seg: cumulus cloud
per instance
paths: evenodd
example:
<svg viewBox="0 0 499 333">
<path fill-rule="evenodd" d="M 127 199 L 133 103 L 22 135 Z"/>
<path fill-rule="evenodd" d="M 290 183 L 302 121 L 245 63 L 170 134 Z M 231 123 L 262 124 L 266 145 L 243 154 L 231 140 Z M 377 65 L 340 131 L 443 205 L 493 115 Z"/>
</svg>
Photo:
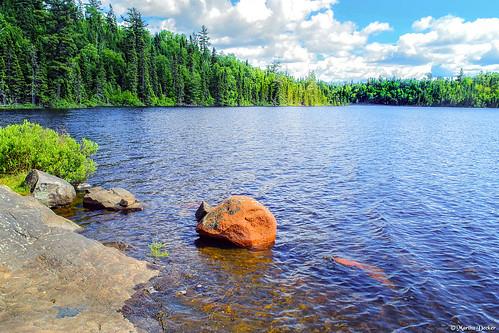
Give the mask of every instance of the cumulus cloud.
<svg viewBox="0 0 499 333">
<path fill-rule="evenodd" d="M 461 67 L 470 73 L 485 70 L 499 71 L 499 18 L 466 21 L 459 17 L 449 16 L 435 18 L 430 16 L 421 18 L 413 23 L 411 32 L 401 35 L 395 43 L 378 43 L 371 40 L 373 36 L 393 29 L 389 23 L 376 21 L 361 28 L 353 22 L 337 20 L 334 15 L 334 6 L 338 0 L 240 0 L 234 4 L 227 0 L 103 0 L 105 6 L 111 1 L 117 13 L 123 15 L 129 7 L 137 7 L 148 20 L 150 29 L 154 32 L 165 29 L 188 34 L 199 29 L 204 23 L 209 29 L 213 45 L 225 54 L 232 53 L 243 59 L 247 59 L 254 65 L 264 67 L 275 59 L 279 59 L 290 73 L 297 76 L 305 76 L 310 71 L 315 71 L 319 78 L 328 81 L 360 80 L 377 76 L 422 77 L 432 71 L 436 73 L 457 73 Z"/>
</svg>

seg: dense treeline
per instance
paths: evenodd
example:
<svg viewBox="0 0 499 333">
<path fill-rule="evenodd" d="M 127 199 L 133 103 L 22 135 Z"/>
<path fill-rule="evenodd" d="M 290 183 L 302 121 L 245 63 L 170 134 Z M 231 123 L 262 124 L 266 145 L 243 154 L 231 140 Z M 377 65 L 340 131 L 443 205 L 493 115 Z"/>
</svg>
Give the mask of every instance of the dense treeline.
<svg viewBox="0 0 499 333">
<path fill-rule="evenodd" d="M 59 107 L 81 105 L 220 105 L 224 106 L 269 105 L 337 105 L 351 103 L 368 103 L 426 105 L 484 106 L 497 107 L 499 98 L 499 73 L 481 74 L 473 78 L 460 76 L 455 79 L 419 80 L 370 80 L 366 82 L 336 85 L 317 81 L 313 73 L 304 79 L 296 79 L 282 72 L 276 62 L 264 70 L 253 67 L 231 55 L 218 54 L 210 45 L 208 30 L 203 26 L 200 32 L 187 36 L 164 31 L 154 35 L 148 31 L 140 13 L 135 9 L 130 9 L 125 17 L 125 24 L 119 26 L 112 7 L 104 11 L 99 0 L 91 0 L 87 3 L 71 0 L 0 0 L 0 104 L 7 105 L 26 103 Z"/>
<path fill-rule="evenodd" d="M 481 73 L 473 77 L 465 77 L 462 72 L 455 78 L 445 78 L 417 80 L 413 79 L 404 80 L 396 79 L 371 79 L 364 83 L 355 83 L 331 86 L 325 90 L 329 103 L 337 104 L 363 103 L 393 105 L 445 106 L 493 107 L 497 108 L 499 104 L 499 73 Z"/>
</svg>

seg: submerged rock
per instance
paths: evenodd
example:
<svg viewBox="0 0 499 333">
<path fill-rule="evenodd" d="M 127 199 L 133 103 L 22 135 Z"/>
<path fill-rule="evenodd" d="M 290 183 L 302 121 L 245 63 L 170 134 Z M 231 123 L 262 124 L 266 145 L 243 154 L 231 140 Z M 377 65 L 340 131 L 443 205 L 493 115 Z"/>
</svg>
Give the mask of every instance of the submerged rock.
<svg viewBox="0 0 499 333">
<path fill-rule="evenodd" d="M 136 332 L 136 328 L 118 311 L 123 307 L 125 301 L 135 293 L 134 288 L 137 284 L 144 283 L 157 274 L 157 271 L 150 270 L 146 263 L 126 256 L 115 249 L 109 248 L 72 231 L 80 228 L 74 223 L 56 215 L 48 208 L 30 197 L 22 197 L 4 186 L 0 186 L 0 332 Z"/>
<path fill-rule="evenodd" d="M 270 248 L 275 244 L 277 225 L 275 218 L 269 210 L 257 201 L 252 198 L 245 196 L 232 196 L 208 212 L 198 223 L 196 230 L 201 236 L 224 240 L 240 247 L 258 250 Z"/>
<path fill-rule="evenodd" d="M 28 175 L 25 180 L 25 182 L 30 188 L 32 195 L 43 204 L 51 208 L 62 207 L 71 204 L 76 197 L 76 192 L 74 188 L 71 184 L 64 180 L 39 170 L 33 169 Z"/>
<path fill-rule="evenodd" d="M 124 252 L 134 248 L 133 246 L 122 241 L 108 241 L 102 243 L 104 246 L 113 248 L 117 249 L 122 252 Z"/>
<path fill-rule="evenodd" d="M 142 203 L 137 200 L 133 194 L 122 188 L 113 188 L 108 190 L 101 187 L 95 187 L 86 191 L 86 193 L 83 199 L 83 207 L 90 209 L 103 209 L 117 211 L 140 211 L 144 209 Z"/>
</svg>

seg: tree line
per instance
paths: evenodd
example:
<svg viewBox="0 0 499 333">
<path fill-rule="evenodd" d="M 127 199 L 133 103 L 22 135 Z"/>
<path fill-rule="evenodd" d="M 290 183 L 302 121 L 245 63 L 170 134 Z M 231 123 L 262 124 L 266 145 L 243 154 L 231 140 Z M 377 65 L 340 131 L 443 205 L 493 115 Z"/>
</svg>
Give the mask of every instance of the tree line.
<svg viewBox="0 0 499 333">
<path fill-rule="evenodd" d="M 336 84 L 318 81 L 313 73 L 304 78 L 294 78 L 281 69 L 277 61 L 264 69 L 254 67 L 232 55 L 223 55 L 211 46 L 208 30 L 204 25 L 199 31 L 188 36 L 167 31 L 151 34 L 139 11 L 132 7 L 123 18 L 124 23 L 120 25 L 111 5 L 106 11 L 99 0 L 85 2 L 72 0 L 0 0 L 0 105 L 26 104 L 57 107 L 106 105 L 159 106 L 188 105 L 212 106 L 291 105 L 340 105 L 354 103 L 366 103 L 404 105 L 497 107 L 499 100 L 499 73 L 483 73 L 470 78 L 460 74 L 456 78 L 415 80 L 385 79 L 371 79 L 365 82 Z"/>
</svg>

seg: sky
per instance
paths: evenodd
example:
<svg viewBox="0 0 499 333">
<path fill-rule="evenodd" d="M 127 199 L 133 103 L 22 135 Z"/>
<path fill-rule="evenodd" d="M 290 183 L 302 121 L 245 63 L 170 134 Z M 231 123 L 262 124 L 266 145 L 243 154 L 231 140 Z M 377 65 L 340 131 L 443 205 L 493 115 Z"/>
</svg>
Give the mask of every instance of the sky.
<svg viewBox="0 0 499 333">
<path fill-rule="evenodd" d="M 156 32 L 164 29 L 187 34 L 200 30 L 201 25 L 206 25 L 210 33 L 212 45 L 220 52 L 231 54 L 262 68 L 276 60 L 280 61 L 284 70 L 297 77 L 303 77 L 313 70 L 319 79 L 327 81 L 360 81 L 374 77 L 422 78 L 429 74 L 447 77 L 457 75 L 462 67 L 465 74 L 474 74 L 481 71 L 499 71 L 499 0 L 267 0 L 102 0 L 105 9 L 111 2 L 117 14 L 124 15 L 127 8 L 135 7 L 141 11 L 151 31 Z"/>
</svg>

